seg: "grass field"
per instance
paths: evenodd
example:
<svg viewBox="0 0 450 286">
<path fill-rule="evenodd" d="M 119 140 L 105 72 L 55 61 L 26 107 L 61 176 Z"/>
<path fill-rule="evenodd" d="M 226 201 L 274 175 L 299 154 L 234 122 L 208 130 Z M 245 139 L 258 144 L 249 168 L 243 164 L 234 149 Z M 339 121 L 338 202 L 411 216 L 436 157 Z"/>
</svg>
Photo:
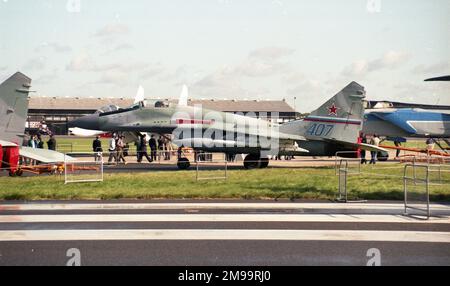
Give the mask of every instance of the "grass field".
<svg viewBox="0 0 450 286">
<path fill-rule="evenodd" d="M 262 199 L 287 198 L 294 199 L 333 199 L 337 196 L 338 188 L 338 178 L 335 174 L 334 168 L 326 167 L 318 168 L 298 168 L 294 169 L 284 168 L 274 168 L 251 170 L 238 170 L 228 171 L 228 181 L 220 180 L 196 181 L 194 171 L 154 172 L 122 174 L 105 174 L 105 181 L 98 183 L 76 183 L 64 185 L 62 177 L 45 175 L 38 177 L 0 177 L 0 200 L 31 200 L 54 199 L 133 199 L 174 198 L 229 198 Z M 390 168 L 363 166 L 363 175 L 350 175 L 348 181 L 349 197 L 373 200 L 403 200 L 403 168 Z M 430 187 L 430 195 L 431 201 L 450 202 L 450 172 L 443 174 L 443 185 L 434 185 Z M 202 176 L 222 175 L 224 171 L 203 171 Z M 392 163 L 385 166 L 394 166 Z M 434 173 L 432 180 L 436 177 Z"/>
</svg>

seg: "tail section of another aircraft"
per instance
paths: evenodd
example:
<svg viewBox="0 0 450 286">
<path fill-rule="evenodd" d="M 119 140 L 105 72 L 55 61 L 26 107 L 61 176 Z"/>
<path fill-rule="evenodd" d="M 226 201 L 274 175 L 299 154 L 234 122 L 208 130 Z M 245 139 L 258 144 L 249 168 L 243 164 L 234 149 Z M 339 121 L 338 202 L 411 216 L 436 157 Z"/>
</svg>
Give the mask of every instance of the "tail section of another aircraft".
<svg viewBox="0 0 450 286">
<path fill-rule="evenodd" d="M 282 125 L 280 131 L 285 133 L 301 135 L 310 140 L 326 140 L 356 143 L 359 133 L 362 128 L 364 112 L 363 101 L 365 97 L 365 92 L 364 87 L 355 82 L 352 82 L 316 110 L 302 120 L 290 122 Z"/>
<path fill-rule="evenodd" d="M 31 79 L 19 72 L 17 72 L 0 85 L 0 138 L 3 140 L 12 142 L 22 146 L 22 141 L 27 117 L 28 107 L 28 95 L 30 90 Z"/>
</svg>

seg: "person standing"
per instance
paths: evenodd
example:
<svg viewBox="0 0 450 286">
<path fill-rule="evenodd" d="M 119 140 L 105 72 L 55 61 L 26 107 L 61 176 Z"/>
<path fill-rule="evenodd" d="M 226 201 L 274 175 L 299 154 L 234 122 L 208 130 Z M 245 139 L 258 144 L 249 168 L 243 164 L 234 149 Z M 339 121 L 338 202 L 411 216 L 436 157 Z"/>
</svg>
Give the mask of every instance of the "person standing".
<svg viewBox="0 0 450 286">
<path fill-rule="evenodd" d="M 39 133 L 37 136 L 37 148 L 42 149 L 44 149 L 44 140 L 43 142 L 42 137 Z"/>
<path fill-rule="evenodd" d="M 167 138 L 165 138 L 164 145 L 165 153 L 165 157 L 164 159 L 166 160 L 170 160 L 171 158 L 171 143 L 169 139 Z"/>
<path fill-rule="evenodd" d="M 139 164 L 142 160 L 142 157 L 144 157 L 150 162 L 152 162 L 152 158 L 149 157 L 147 151 L 147 146 L 146 135 L 141 135 L 139 144 L 140 150 L 139 148 L 138 159 Z"/>
<path fill-rule="evenodd" d="M 164 146 L 165 144 L 164 139 L 161 135 L 158 139 L 157 144 L 158 142 L 158 158 L 160 161 L 161 156 L 165 155 L 164 154 Z"/>
<path fill-rule="evenodd" d="M 96 162 L 101 160 L 101 153 L 103 152 L 102 148 L 102 144 L 100 138 L 99 140 L 99 136 L 96 136 L 96 139 L 94 139 L 92 145 L 92 149 L 95 154 L 94 157 Z"/>
<path fill-rule="evenodd" d="M 396 141 L 395 139 L 394 144 L 397 148 L 401 147 L 401 142 L 397 140 Z M 396 157 L 398 160 L 400 153 L 400 149 L 396 149 Z"/>
<path fill-rule="evenodd" d="M 120 163 L 121 161 L 125 164 L 127 164 L 124 157 L 124 147 L 125 149 L 124 136 L 122 135 L 118 137 L 116 149 L 117 149 L 117 157 L 118 155 L 117 162 Z"/>
<path fill-rule="evenodd" d="M 372 140 L 371 138 L 370 144 L 378 147 L 380 142 L 380 140 L 377 134 L 374 134 Z M 371 151 L 371 157 L 370 164 L 376 164 L 377 156 L 378 151 Z"/>
<path fill-rule="evenodd" d="M 48 141 L 47 142 L 48 149 L 51 150 L 55 151 L 56 149 L 56 141 L 54 137 L 54 135 L 50 135 L 50 137 Z"/>
<path fill-rule="evenodd" d="M 28 147 L 35 148 L 37 148 L 37 139 L 36 135 L 33 135 L 28 142 Z"/>
<path fill-rule="evenodd" d="M 434 148 L 434 142 L 433 138 L 430 137 L 430 139 L 429 137 L 426 141 L 427 149 L 428 152 L 433 150 Z"/>
<path fill-rule="evenodd" d="M 151 150 L 151 161 L 156 160 L 157 150 L 157 142 L 155 138 L 154 139 L 154 135 L 151 135 L 151 137 L 149 141 L 149 146 Z"/>
<path fill-rule="evenodd" d="M 180 159 L 183 157 L 183 151 L 184 145 L 181 145 L 177 150 L 177 158 Z M 194 154 L 194 158 L 197 158 L 196 154 L 195 156 Z"/>
<path fill-rule="evenodd" d="M 367 164 L 366 155 L 366 150 L 364 149 L 360 149 L 361 164 Z M 361 133 L 360 139 L 360 143 L 365 144 L 367 143 L 367 139 L 365 134 Z"/>
<path fill-rule="evenodd" d="M 115 163 L 117 163 L 117 150 L 115 134 L 113 134 L 109 141 L 109 147 L 108 149 L 109 153 L 108 164 L 110 164 L 114 158 Z"/>
</svg>

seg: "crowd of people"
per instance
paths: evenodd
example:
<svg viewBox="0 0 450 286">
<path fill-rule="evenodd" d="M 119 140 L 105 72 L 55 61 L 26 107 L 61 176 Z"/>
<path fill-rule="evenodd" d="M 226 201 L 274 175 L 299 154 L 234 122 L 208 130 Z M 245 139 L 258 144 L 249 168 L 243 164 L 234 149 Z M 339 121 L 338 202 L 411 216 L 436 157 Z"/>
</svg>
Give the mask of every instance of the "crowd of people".
<svg viewBox="0 0 450 286">
<path fill-rule="evenodd" d="M 378 135 L 374 134 L 369 140 L 365 134 L 361 133 L 359 138 L 358 139 L 358 143 L 368 144 L 373 145 L 378 147 L 379 146 L 381 141 Z M 369 164 L 376 164 L 378 155 L 378 151 L 370 151 L 370 159 Z M 359 152 L 361 160 L 361 164 L 367 164 L 366 153 L 367 152 L 363 149 L 359 150 Z"/>
<path fill-rule="evenodd" d="M 29 139 L 25 141 L 24 145 L 29 147 L 34 148 L 44 149 L 45 144 L 46 143 L 47 144 L 47 148 L 50 150 L 56 151 L 56 140 L 52 134 L 49 137 L 48 141 L 46 142 L 45 143 L 43 139 L 41 135 L 42 134 L 33 134 L 35 135 L 31 135 Z"/>
<path fill-rule="evenodd" d="M 170 160 L 173 152 L 174 151 L 170 139 L 162 135 L 157 138 L 152 134 L 147 141 L 147 135 L 143 134 L 135 141 L 136 149 L 137 162 L 141 163 L 144 158 L 149 162 L 160 160 Z M 114 133 L 108 143 L 108 152 L 109 154 L 108 163 L 118 163 L 128 164 L 125 158 L 129 154 L 129 145 L 125 140 L 125 136 Z M 48 150 L 56 150 L 57 144 L 54 135 L 50 133 L 49 139 L 45 142 L 39 132 L 37 134 L 29 135 L 29 139 L 25 139 L 23 145 L 34 148 L 44 149 L 46 143 Z M 365 134 L 361 134 L 358 140 L 359 143 L 367 143 L 375 146 L 379 146 L 381 141 L 380 137 L 376 133 L 369 137 Z M 361 160 L 361 164 L 376 164 L 379 152 L 375 151 L 370 151 L 370 160 L 366 160 L 366 151 L 361 149 L 359 153 Z M 95 158 L 96 161 L 101 160 L 100 153 L 103 152 L 102 143 L 98 135 L 92 142 L 92 150 L 96 153 Z M 427 146 L 427 150 L 433 150 L 435 142 L 432 138 L 428 138 L 425 142 Z M 272 160 L 282 160 L 280 159 L 290 160 L 294 158 L 293 156 L 273 156 Z M 230 162 L 235 161 L 235 155 L 227 154 L 226 160 Z M 394 141 L 395 147 L 401 147 L 401 142 Z M 396 149 L 396 159 L 400 154 L 400 149 Z"/>
<path fill-rule="evenodd" d="M 147 134 L 141 134 L 136 142 L 135 140 L 137 161 L 140 164 L 144 158 L 149 162 L 160 160 L 170 160 L 173 149 L 170 140 L 166 137 L 161 135 L 157 140 L 154 134 L 147 140 Z M 128 156 L 129 150 L 129 144 L 125 142 L 125 136 L 116 134 L 114 133 L 108 142 L 108 154 L 109 152 L 108 164 L 114 163 L 117 164 L 121 163 L 128 164 L 124 157 Z M 93 141 L 92 146 L 92 150 L 98 154 L 103 151 L 99 135 Z M 100 155 L 96 155 L 96 160 L 100 160 Z M 148 152 L 150 148 L 150 153 Z"/>
</svg>

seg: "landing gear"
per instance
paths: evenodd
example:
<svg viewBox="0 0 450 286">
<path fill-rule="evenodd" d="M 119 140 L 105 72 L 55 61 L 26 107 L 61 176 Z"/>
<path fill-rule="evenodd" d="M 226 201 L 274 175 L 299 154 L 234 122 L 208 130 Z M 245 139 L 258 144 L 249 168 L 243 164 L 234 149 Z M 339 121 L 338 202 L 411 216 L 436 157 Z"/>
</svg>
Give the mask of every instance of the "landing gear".
<svg viewBox="0 0 450 286">
<path fill-rule="evenodd" d="M 181 157 L 183 158 L 179 158 L 177 162 L 177 165 L 180 170 L 185 170 L 189 168 L 190 167 L 190 163 L 188 159 Z"/>
<path fill-rule="evenodd" d="M 247 169 L 261 168 L 265 168 L 268 167 L 269 163 L 269 159 L 267 157 L 263 158 L 261 158 L 259 154 L 249 154 L 245 157 L 244 162 L 244 167 Z"/>
<path fill-rule="evenodd" d="M 260 161 L 260 168 L 267 168 L 269 164 L 269 160 L 266 156 L 265 158 L 261 158 Z"/>
<path fill-rule="evenodd" d="M 387 161 L 389 157 L 389 156 L 388 152 L 381 151 L 377 153 L 377 160 L 380 161 Z"/>
</svg>

